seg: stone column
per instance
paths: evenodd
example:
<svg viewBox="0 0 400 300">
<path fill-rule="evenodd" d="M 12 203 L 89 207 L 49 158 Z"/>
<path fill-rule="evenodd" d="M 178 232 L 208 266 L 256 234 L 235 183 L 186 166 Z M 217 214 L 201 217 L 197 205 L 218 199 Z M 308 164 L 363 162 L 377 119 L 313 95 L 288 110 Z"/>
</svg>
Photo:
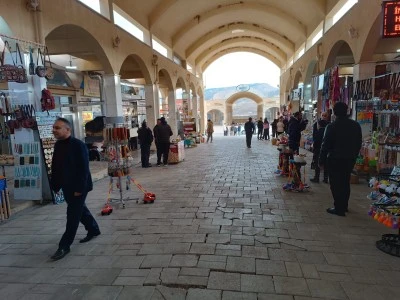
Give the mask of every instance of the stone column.
<svg viewBox="0 0 400 300">
<path fill-rule="evenodd" d="M 169 111 L 168 116 L 169 116 L 168 120 L 168 124 L 169 124 L 171 128 L 173 133 L 173 137 L 177 136 L 178 132 L 177 122 L 176 113 L 176 108 L 175 91 L 173 90 L 169 90 L 168 93 L 168 109 Z"/>
<path fill-rule="evenodd" d="M 200 132 L 203 133 L 205 132 L 206 128 L 206 120 L 207 118 L 205 108 L 205 103 L 203 97 L 201 97 L 199 98 L 200 112 Z"/>
<path fill-rule="evenodd" d="M 145 92 L 146 114 L 146 120 L 149 128 L 153 129 L 156 123 L 156 119 L 158 118 L 158 111 L 159 113 L 158 106 L 158 90 L 157 85 L 150 84 L 146 84 L 148 85 L 145 85 Z"/>
<path fill-rule="evenodd" d="M 200 132 L 199 120 L 198 109 L 198 102 L 197 95 L 194 95 L 192 98 L 192 117 L 195 119 L 196 129 L 197 132 Z"/>
<path fill-rule="evenodd" d="M 263 103 L 259 103 L 258 105 L 257 103 L 257 121 L 260 117 L 264 119 L 264 105 Z"/>
<path fill-rule="evenodd" d="M 228 126 L 229 125 L 232 123 L 233 115 L 233 104 L 229 103 L 227 103 L 226 106 L 226 115 L 225 119 Z"/>
<path fill-rule="evenodd" d="M 111 124 L 119 123 L 123 123 L 123 117 L 122 100 L 120 80 L 120 76 L 115 74 L 104 74 L 103 77 L 103 92 L 105 104 L 104 103 L 105 112 L 107 123 L 113 123 Z"/>
</svg>

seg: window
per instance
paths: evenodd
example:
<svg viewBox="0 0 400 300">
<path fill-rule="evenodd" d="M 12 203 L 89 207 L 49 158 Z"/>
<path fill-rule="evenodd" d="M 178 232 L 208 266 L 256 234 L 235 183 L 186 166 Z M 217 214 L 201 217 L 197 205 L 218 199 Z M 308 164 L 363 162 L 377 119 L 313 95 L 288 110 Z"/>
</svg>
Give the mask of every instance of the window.
<svg viewBox="0 0 400 300">
<path fill-rule="evenodd" d="M 152 41 L 153 49 L 160 53 L 161 54 L 166 57 L 168 57 L 168 49 L 157 40 L 153 37 Z"/>
<path fill-rule="evenodd" d="M 114 23 L 118 26 L 132 35 L 141 41 L 144 42 L 144 32 L 135 21 L 124 12 L 120 9 L 114 4 L 113 14 L 114 18 Z"/>
<path fill-rule="evenodd" d="M 323 37 L 323 26 L 324 22 L 321 22 L 316 28 L 310 36 L 308 37 L 306 45 L 306 50 L 310 49 L 314 44 Z"/>
<path fill-rule="evenodd" d="M 297 51 L 296 60 L 298 60 L 305 52 L 305 45 L 303 44 L 301 48 Z"/>
<path fill-rule="evenodd" d="M 342 7 L 333 17 L 333 25 L 345 15 L 358 1 L 359 0 L 348 0 Z"/>
<path fill-rule="evenodd" d="M 336 23 L 356 4 L 358 3 L 358 0 L 340 0 L 335 6 L 329 13 L 326 18 L 325 23 L 325 28 L 324 32 L 326 32 Z"/>
<path fill-rule="evenodd" d="M 187 64 L 187 70 L 192 73 L 193 73 L 193 67 L 189 64 Z"/>
<path fill-rule="evenodd" d="M 100 14 L 101 14 L 100 4 L 100 0 L 77 0 L 92 9 Z"/>
</svg>

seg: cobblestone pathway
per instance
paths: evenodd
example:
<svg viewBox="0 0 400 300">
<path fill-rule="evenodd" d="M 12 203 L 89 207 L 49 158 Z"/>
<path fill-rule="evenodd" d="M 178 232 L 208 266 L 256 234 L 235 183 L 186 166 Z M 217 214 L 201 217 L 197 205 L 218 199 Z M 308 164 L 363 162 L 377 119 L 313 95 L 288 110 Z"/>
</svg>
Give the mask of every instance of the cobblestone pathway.
<svg viewBox="0 0 400 300">
<path fill-rule="evenodd" d="M 86 244 L 73 243 L 70 254 L 55 263 L 48 258 L 56 249 L 65 225 L 66 205 L 49 205 L 24 211 L 0 226 L 0 299 L 191 299 L 261 299 L 284 300 L 329 299 L 398 299 L 400 292 L 400 259 L 386 255 L 375 248 L 375 241 L 384 233 L 390 231 L 367 216 L 368 205 L 366 184 L 353 186 L 350 211 L 345 218 L 328 215 L 324 210 L 332 204 L 328 186 L 324 184 L 314 185 L 310 193 L 287 193 L 280 188 L 286 179 L 273 175 L 277 162 L 277 151 L 268 142 L 253 140 L 253 147 L 247 150 L 244 137 L 216 137 L 213 144 L 204 144 L 186 151 L 186 160 L 182 163 L 166 167 L 145 169 L 135 167 L 133 176 L 148 189 L 156 193 L 157 199 L 153 206 L 128 201 L 124 210 L 116 205 L 114 212 L 108 216 L 96 216 L 103 234 Z M 108 178 L 95 183 L 95 190 L 89 194 L 87 202 L 93 213 L 98 214 L 107 196 Z M 143 197 L 136 189 L 129 192 L 129 197 Z M 86 235 L 81 225 L 77 239 Z"/>
</svg>

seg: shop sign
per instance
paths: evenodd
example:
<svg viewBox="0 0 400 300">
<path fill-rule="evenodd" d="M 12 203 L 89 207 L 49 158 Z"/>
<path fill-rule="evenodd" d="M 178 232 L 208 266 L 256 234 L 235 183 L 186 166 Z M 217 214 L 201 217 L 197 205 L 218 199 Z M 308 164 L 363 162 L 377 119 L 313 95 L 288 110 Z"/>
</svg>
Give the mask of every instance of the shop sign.
<svg viewBox="0 0 400 300">
<path fill-rule="evenodd" d="M 241 84 L 237 86 L 236 89 L 239 92 L 245 92 L 250 90 L 250 86 L 247 84 Z"/>
<path fill-rule="evenodd" d="M 383 30 L 382 37 L 385 38 L 395 38 L 400 37 L 400 1 L 386 1 L 382 3 L 383 9 Z"/>
<path fill-rule="evenodd" d="M 90 78 L 88 75 L 84 75 L 84 87 L 83 92 L 84 96 L 91 97 L 100 98 L 100 91 L 99 80 Z"/>
</svg>

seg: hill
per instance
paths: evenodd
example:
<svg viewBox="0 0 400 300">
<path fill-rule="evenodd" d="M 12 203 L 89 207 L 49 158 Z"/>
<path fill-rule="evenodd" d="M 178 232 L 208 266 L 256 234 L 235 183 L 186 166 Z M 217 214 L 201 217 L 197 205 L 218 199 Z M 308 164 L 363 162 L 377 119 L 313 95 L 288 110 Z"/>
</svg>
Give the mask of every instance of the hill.
<svg viewBox="0 0 400 300">
<path fill-rule="evenodd" d="M 235 93 L 241 91 L 235 85 L 230 87 L 215 88 L 205 89 L 205 100 L 222 99 L 226 99 Z M 242 86 L 246 86 L 250 89 L 248 91 L 258 95 L 263 98 L 267 97 L 271 97 L 279 95 L 279 89 L 270 85 L 266 83 L 256 83 L 252 84 L 240 85 Z"/>
</svg>

